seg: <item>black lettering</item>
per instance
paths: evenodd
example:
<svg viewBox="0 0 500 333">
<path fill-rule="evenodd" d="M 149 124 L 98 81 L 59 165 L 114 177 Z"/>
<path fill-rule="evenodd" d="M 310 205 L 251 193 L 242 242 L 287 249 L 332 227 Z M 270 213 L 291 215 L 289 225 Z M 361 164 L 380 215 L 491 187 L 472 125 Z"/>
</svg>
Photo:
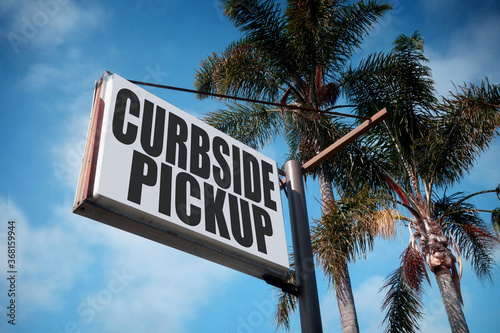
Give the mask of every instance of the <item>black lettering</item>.
<svg viewBox="0 0 500 333">
<path fill-rule="evenodd" d="M 168 128 L 167 140 L 166 161 L 167 162 L 173 165 L 176 165 L 181 168 L 186 170 L 187 166 L 187 148 L 185 144 L 187 140 L 188 136 L 188 131 L 186 123 L 183 119 L 173 113 L 169 113 Z M 176 163 L 176 156 L 178 162 Z"/>
<path fill-rule="evenodd" d="M 218 186 L 225 189 L 229 188 L 231 183 L 230 176 L 230 169 L 229 165 L 226 160 L 223 156 L 223 154 L 229 156 L 229 146 L 226 141 L 221 138 L 216 136 L 213 140 L 213 152 L 215 159 L 219 164 L 220 168 L 214 165 L 213 168 L 213 175 L 214 179 Z"/>
<path fill-rule="evenodd" d="M 261 201 L 261 194 L 260 179 L 259 164 L 257 159 L 252 155 L 245 151 L 243 151 L 243 165 L 244 179 L 245 197 L 258 203 Z"/>
<path fill-rule="evenodd" d="M 229 194 L 230 213 L 231 225 L 232 233 L 235 240 L 241 245 L 245 247 L 249 247 L 252 246 L 253 240 L 249 206 L 248 202 L 240 198 L 241 210 L 241 216 L 238 208 L 238 199 L 236 196 Z M 240 221 L 240 215 L 241 217 L 241 224 Z"/>
<path fill-rule="evenodd" d="M 171 216 L 172 189 L 172 167 L 166 164 L 162 163 L 161 166 L 160 187 L 159 200 L 159 212 L 168 216 Z"/>
<path fill-rule="evenodd" d="M 275 211 L 277 211 L 277 206 L 276 202 L 271 199 L 271 192 L 274 191 L 274 182 L 270 180 L 270 174 L 272 174 L 273 169 L 272 165 L 264 161 L 262 161 L 262 182 L 265 206 Z"/>
<path fill-rule="evenodd" d="M 267 211 L 256 205 L 252 205 L 253 207 L 253 212 L 255 228 L 255 234 L 257 245 L 258 251 L 267 254 L 267 249 L 265 240 L 265 236 L 272 236 L 273 234 L 271 219 Z"/>
<path fill-rule="evenodd" d="M 156 185 L 157 179 L 157 166 L 154 160 L 148 156 L 134 150 L 133 155 L 132 162 L 128 196 L 128 200 L 137 204 L 141 204 L 142 188 L 143 185 L 152 186 Z"/>
<path fill-rule="evenodd" d="M 241 188 L 241 173 L 240 169 L 241 165 L 240 160 L 240 151 L 237 146 L 233 146 L 233 151 L 232 155 L 233 159 L 233 191 L 238 194 L 242 195 Z"/>
<path fill-rule="evenodd" d="M 179 218 L 186 224 L 191 226 L 195 226 L 199 224 L 201 220 L 201 208 L 191 204 L 189 208 L 189 215 L 188 212 L 188 198 L 187 189 L 190 188 L 190 196 L 197 199 L 201 199 L 200 187 L 198 183 L 192 175 L 182 172 L 177 175 L 176 184 L 176 211 Z"/>
<path fill-rule="evenodd" d="M 208 179 L 210 175 L 210 159 L 208 155 L 208 151 L 210 150 L 210 140 L 207 133 L 202 129 L 196 125 L 192 124 L 191 131 L 191 146 L 190 171 L 195 174 L 205 179 Z"/>
<path fill-rule="evenodd" d="M 117 93 L 114 113 L 113 118 L 112 129 L 113 133 L 117 140 L 124 144 L 132 144 L 136 139 L 138 130 L 138 126 L 128 123 L 125 131 L 125 115 L 127 108 L 127 104 L 129 105 L 128 109 L 130 114 L 138 118 L 140 114 L 140 101 L 136 94 L 128 89 L 124 88 Z"/>
<path fill-rule="evenodd" d="M 216 195 L 214 198 L 214 187 L 206 183 L 204 185 L 205 213 L 206 227 L 206 231 L 217 234 L 216 229 L 218 229 L 220 236 L 225 238 L 230 240 L 230 238 L 223 210 L 226 193 L 222 189 L 217 189 Z"/>
<path fill-rule="evenodd" d="M 143 114 L 141 133 L 141 144 L 144 152 L 153 157 L 159 156 L 162 152 L 163 147 L 165 123 L 166 113 L 165 109 L 161 108 L 160 106 L 156 106 L 156 112 L 154 124 L 154 132 L 153 129 L 153 120 L 154 110 L 153 112 L 154 105 L 151 101 L 145 100 Z"/>
</svg>

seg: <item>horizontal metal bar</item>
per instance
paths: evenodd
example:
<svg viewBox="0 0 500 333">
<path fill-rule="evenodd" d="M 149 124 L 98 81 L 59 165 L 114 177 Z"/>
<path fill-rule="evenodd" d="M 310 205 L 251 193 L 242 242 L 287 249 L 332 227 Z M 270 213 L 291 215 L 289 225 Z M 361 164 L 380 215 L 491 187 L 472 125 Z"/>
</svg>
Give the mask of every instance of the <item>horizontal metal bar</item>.
<svg viewBox="0 0 500 333">
<path fill-rule="evenodd" d="M 384 108 L 371 117 L 344 136 L 335 142 L 327 148 L 308 161 L 302 164 L 303 172 L 304 174 L 308 173 L 314 168 L 325 161 L 339 151 L 354 141 L 369 130 L 377 125 L 389 117 L 388 111 Z M 285 188 L 287 180 L 285 177 L 280 180 L 280 188 L 283 189 Z"/>
<path fill-rule="evenodd" d="M 369 130 L 377 125 L 389 117 L 389 114 L 385 108 L 384 108 L 341 138 L 324 150 L 308 161 L 303 164 L 302 166 L 304 174 L 307 173 L 314 168 L 325 161 L 339 151 L 354 141 Z"/>
</svg>

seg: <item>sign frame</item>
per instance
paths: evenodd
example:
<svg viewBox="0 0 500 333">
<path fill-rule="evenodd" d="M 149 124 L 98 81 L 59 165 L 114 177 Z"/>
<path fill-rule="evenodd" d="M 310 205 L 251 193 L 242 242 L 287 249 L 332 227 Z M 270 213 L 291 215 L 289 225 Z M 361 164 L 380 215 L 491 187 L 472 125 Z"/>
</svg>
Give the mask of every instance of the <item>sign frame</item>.
<svg viewBox="0 0 500 333">
<path fill-rule="evenodd" d="M 105 72 L 103 76 L 96 84 L 86 144 L 73 209 L 74 213 L 90 218 L 111 226 L 220 264 L 261 279 L 272 276 L 286 282 L 289 276 L 288 256 L 285 235 L 277 164 L 267 157 L 204 123 L 200 120 L 174 107 L 143 89 L 115 74 Z M 116 97 L 114 84 L 126 86 L 137 94 L 143 103 L 147 98 L 154 100 L 156 104 L 168 109 L 168 112 L 181 112 L 181 116 L 189 121 L 196 119 L 196 125 L 211 131 L 216 131 L 218 136 L 255 155 L 258 160 L 266 158 L 266 165 L 271 162 L 273 170 L 273 191 L 277 191 L 277 196 L 273 194 L 277 209 L 272 222 L 273 240 L 280 244 L 277 251 L 279 259 L 269 258 L 253 249 L 253 254 L 243 248 L 236 247 L 231 243 L 217 240 L 209 235 L 192 232 L 184 226 L 172 222 L 153 212 L 141 210 L 113 197 L 101 194 L 106 188 L 104 178 L 111 173 L 103 171 L 103 164 L 112 162 L 103 162 L 109 154 L 107 146 L 111 136 L 112 99 Z M 253 231 L 256 239 L 256 221 L 253 221 Z M 262 224 L 266 224 L 265 219 L 261 216 Z"/>
</svg>

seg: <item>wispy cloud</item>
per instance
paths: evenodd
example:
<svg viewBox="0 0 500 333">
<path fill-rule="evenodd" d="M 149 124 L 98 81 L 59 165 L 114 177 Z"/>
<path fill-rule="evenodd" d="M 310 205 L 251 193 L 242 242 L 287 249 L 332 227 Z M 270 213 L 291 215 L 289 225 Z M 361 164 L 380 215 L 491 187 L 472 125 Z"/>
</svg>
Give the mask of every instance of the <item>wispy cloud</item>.
<svg viewBox="0 0 500 333">
<path fill-rule="evenodd" d="M 383 315 L 380 310 L 380 305 L 382 304 L 383 294 L 377 292 L 384 283 L 384 277 L 375 275 L 366 279 L 353 290 L 355 301 L 356 310 L 358 318 L 363 318 L 362 321 L 361 331 L 366 332 L 381 332 L 380 325 L 382 323 Z M 337 302 L 334 292 L 331 291 L 322 297 L 321 308 L 324 331 L 338 331 L 340 328 L 340 319 Z"/>
<path fill-rule="evenodd" d="M 97 26 L 105 13 L 99 6 L 87 2 L 84 6 L 74 1 L 64 0 L 46 0 L 44 1 L 27 1 L 7 2 L 2 9 L 6 19 L 0 28 L 3 36 L 7 38 L 10 50 L 16 54 L 27 49 L 32 47 L 41 48 L 48 48 L 60 45 L 83 34 L 87 31 Z"/>
<path fill-rule="evenodd" d="M 487 76 L 493 82 L 497 83 L 500 79 L 500 73 L 498 67 L 491 67 L 500 53 L 500 45 L 494 41 L 500 40 L 500 14 L 493 12 L 491 13 L 484 13 L 480 16 L 472 15 L 469 20 L 464 22 L 461 29 L 457 30 L 444 44 L 438 47 L 430 48 L 426 48 L 426 54 L 430 61 L 430 65 L 433 70 L 433 76 L 440 94 L 445 95 L 450 91 L 454 91 L 453 83 L 461 86 L 465 82 L 472 82 L 476 83 Z"/>
<path fill-rule="evenodd" d="M 81 93 L 77 99 L 69 106 L 67 115 L 62 119 L 60 129 L 60 139 L 55 141 L 57 143 L 51 147 L 50 162 L 53 172 L 52 176 L 56 178 L 57 184 L 61 185 L 67 189 L 74 190 L 76 187 L 82 162 L 90 116 L 91 102 L 91 91 L 85 93 Z"/>
<path fill-rule="evenodd" d="M 475 165 L 470 174 L 466 175 L 462 181 L 462 182 L 467 183 L 473 188 L 480 190 L 492 189 L 500 183 L 500 168 L 498 168 L 498 163 L 500 160 L 500 140 L 496 139 L 487 151 L 481 155 L 481 157 Z M 493 197 L 491 204 L 495 204 L 496 199 Z"/>
<path fill-rule="evenodd" d="M 65 269 L 70 270 L 72 250 L 88 254 L 86 263 L 80 260 L 84 277 L 80 281 L 83 285 L 78 293 L 75 286 L 68 292 L 76 294 L 72 302 L 66 306 L 72 309 L 72 315 L 64 319 L 61 328 L 67 323 L 74 324 L 83 331 L 104 330 L 108 332 L 123 332 L 156 331 L 161 327 L 177 332 L 183 332 L 183 327 L 191 320 L 196 317 L 198 312 L 224 284 L 236 274 L 234 271 L 165 246 L 79 216 L 71 213 L 71 202 L 54 207 L 54 220 L 56 225 L 66 225 L 64 232 L 68 234 L 68 241 L 63 244 L 70 250 L 59 253 L 60 260 L 70 263 Z M 67 120 L 67 130 L 61 133 L 61 138 L 51 147 L 56 184 L 62 185 L 66 193 L 73 195 L 81 163 L 81 157 L 89 119 L 91 95 L 82 94 L 70 106 Z M 129 277 L 126 288 L 119 293 L 110 292 L 108 285 L 122 270 L 124 275 Z M 41 228 L 37 235 L 49 233 Z M 75 285 L 75 278 L 69 278 Z"/>
<path fill-rule="evenodd" d="M 103 329 L 107 332 L 124 332 L 157 331 L 159 327 L 167 327 L 173 331 L 182 332 L 184 324 L 196 317 L 197 313 L 234 273 L 230 270 L 203 260 L 110 227 L 97 225 L 98 222 L 77 218 L 80 223 L 88 223 L 93 232 L 100 234 L 101 241 L 108 245 L 104 260 L 107 267 L 122 268 L 131 278 L 130 284 L 125 291 L 114 297 L 112 302 L 95 313 L 95 318 L 91 321 L 82 316 L 77 318 L 81 326 L 90 328 L 95 327 Z M 79 306 L 99 294 L 99 289 L 82 294 Z M 114 272 L 104 269 L 108 277 L 103 279 L 104 283 L 100 288 L 103 288 Z"/>
<path fill-rule="evenodd" d="M 380 308 L 384 296 L 383 293 L 379 293 L 379 289 L 384 285 L 384 278 L 378 275 L 374 275 L 363 282 L 353 291 L 356 302 L 356 309 L 360 318 L 363 318 L 363 322 L 365 326 L 361 331 L 368 332 L 379 332 L 383 317 Z"/>
<path fill-rule="evenodd" d="M 22 318 L 34 317 L 43 313 L 60 313 L 58 322 L 53 323 L 55 329 L 69 324 L 76 325 L 84 331 L 92 331 L 95 327 L 111 332 L 157 331 L 159 327 L 169 328 L 177 332 L 182 332 L 182 327 L 191 319 L 195 318 L 198 312 L 210 299 L 235 273 L 229 269 L 104 225 L 72 214 L 70 203 L 54 207 L 51 221 L 37 221 L 38 227 L 14 204 L 0 197 L 0 204 L 5 208 L 0 214 L 3 222 L 9 216 L 15 218 L 19 232 L 19 271 L 22 278 L 19 283 L 19 304 L 23 305 Z M 6 282 L 2 280 L 0 284 L 1 290 L 6 290 Z"/>
<path fill-rule="evenodd" d="M 66 62 L 61 66 L 57 61 L 45 62 L 38 62 L 27 67 L 24 74 L 18 83 L 22 88 L 31 92 L 37 92 L 50 90 L 67 92 L 72 95 L 76 92 L 92 87 L 92 83 L 97 79 L 102 72 L 100 65 L 87 59 L 84 59 L 79 56 L 75 56 L 74 61 Z"/>
</svg>

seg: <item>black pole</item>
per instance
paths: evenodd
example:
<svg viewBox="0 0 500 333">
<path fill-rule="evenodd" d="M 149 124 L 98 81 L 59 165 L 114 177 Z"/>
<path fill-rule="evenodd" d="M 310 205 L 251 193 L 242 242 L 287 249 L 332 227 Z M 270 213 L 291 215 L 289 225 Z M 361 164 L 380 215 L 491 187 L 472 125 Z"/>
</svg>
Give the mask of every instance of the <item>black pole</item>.
<svg viewBox="0 0 500 333">
<path fill-rule="evenodd" d="M 301 329 L 302 333 L 322 333 L 322 327 L 317 286 L 315 274 L 314 261 L 312 250 L 310 233 L 304 189 L 302 166 L 299 161 L 295 160 L 285 162 L 285 173 L 286 171 L 288 201 L 294 254 L 297 284 L 299 288 L 299 306 Z"/>
</svg>

